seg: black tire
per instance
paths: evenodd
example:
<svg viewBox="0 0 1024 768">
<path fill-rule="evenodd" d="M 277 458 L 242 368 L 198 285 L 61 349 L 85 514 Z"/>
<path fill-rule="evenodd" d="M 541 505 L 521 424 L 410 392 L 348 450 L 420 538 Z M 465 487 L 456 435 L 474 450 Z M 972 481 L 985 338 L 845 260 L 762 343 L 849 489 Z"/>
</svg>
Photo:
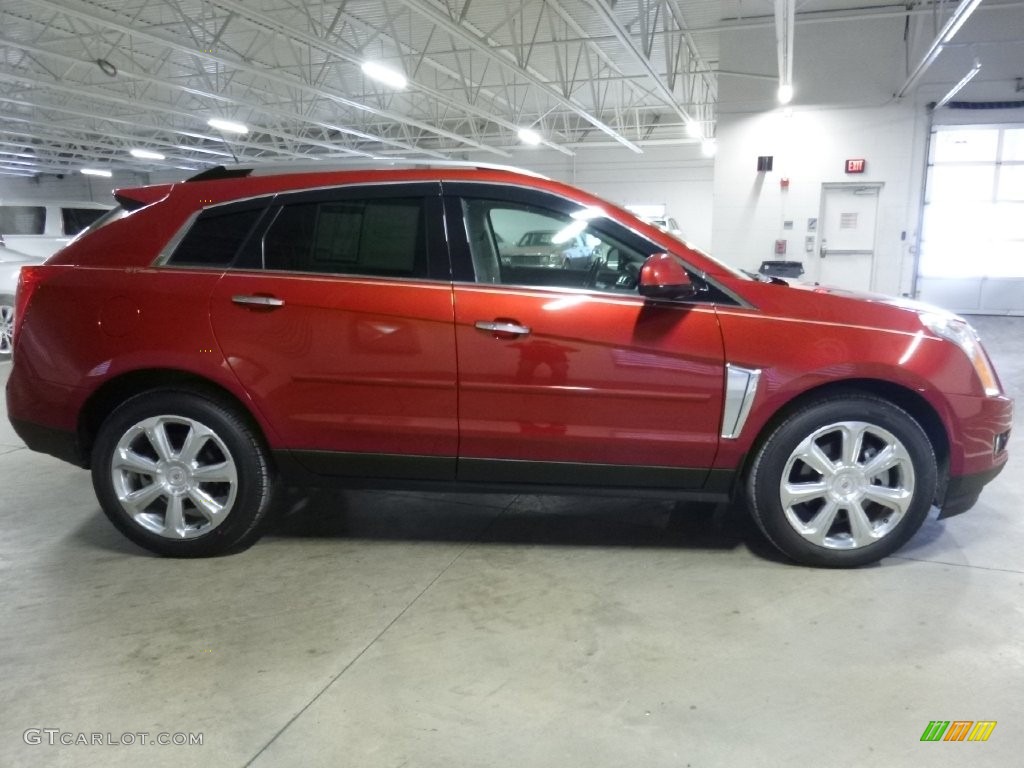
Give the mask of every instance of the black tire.
<svg viewBox="0 0 1024 768">
<path fill-rule="evenodd" d="M 92 451 L 92 476 L 94 488 L 104 512 L 114 525 L 133 542 L 157 554 L 176 557 L 205 557 L 241 550 L 258 540 L 272 504 L 276 480 L 260 435 L 236 412 L 213 398 L 193 392 L 163 389 L 141 393 L 124 402 L 102 424 Z"/>
<path fill-rule="evenodd" d="M 938 471 L 933 447 L 923 429 L 907 412 L 887 401 L 865 394 L 849 394 L 816 401 L 789 415 L 773 430 L 757 452 L 746 482 L 752 516 L 766 536 L 784 555 L 801 564 L 823 567 L 858 567 L 878 561 L 903 546 L 923 524 L 934 500 Z"/>
<path fill-rule="evenodd" d="M 14 317 L 14 311 L 15 301 L 14 296 L 4 294 L 0 294 L 0 361 L 9 359 L 12 353 Z"/>
</svg>

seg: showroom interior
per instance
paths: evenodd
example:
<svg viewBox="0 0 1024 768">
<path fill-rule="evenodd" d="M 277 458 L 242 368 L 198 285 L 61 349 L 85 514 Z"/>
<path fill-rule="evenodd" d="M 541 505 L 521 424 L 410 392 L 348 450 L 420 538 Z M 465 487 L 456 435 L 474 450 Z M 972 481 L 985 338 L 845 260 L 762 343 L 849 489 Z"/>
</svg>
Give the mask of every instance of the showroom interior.
<svg viewBox="0 0 1024 768">
<path fill-rule="evenodd" d="M 1007 466 L 966 514 L 927 521 L 905 547 L 874 565 L 845 571 L 802 567 L 781 558 L 738 505 L 634 497 L 291 488 L 261 541 L 231 556 L 182 560 L 153 556 L 114 531 L 96 500 L 89 471 L 27 449 L 4 414 L 0 422 L 0 672 L 0 765 L 451 766 L 1015 765 L 1024 747 L 1018 692 L 1024 684 L 1024 488 L 1019 480 L 1024 357 L 1024 3 L 1017 0 L 520 0 L 129 0 L 4 0 L 0 16 L 0 207 L 113 208 L 113 189 L 180 182 L 216 166 L 393 167 L 457 164 L 510 166 L 572 185 L 650 219 L 672 219 L 683 242 L 749 274 L 786 270 L 785 279 L 926 302 L 966 317 L 979 333 L 1007 394 L 1018 401 Z M 984 740 L 926 739 L 935 723 L 993 723 Z M 2 260 L 47 238 L 4 231 Z M 46 229 L 54 250 L 72 233 Z M 0 382 L 19 363 L 0 356 Z"/>
</svg>

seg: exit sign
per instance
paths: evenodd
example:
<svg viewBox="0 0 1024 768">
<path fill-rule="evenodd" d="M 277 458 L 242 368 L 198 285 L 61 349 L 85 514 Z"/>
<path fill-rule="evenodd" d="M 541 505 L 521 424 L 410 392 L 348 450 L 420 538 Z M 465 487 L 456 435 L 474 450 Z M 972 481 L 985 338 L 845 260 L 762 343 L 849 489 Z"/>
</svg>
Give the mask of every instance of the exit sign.
<svg viewBox="0 0 1024 768">
<path fill-rule="evenodd" d="M 866 159 L 847 159 L 845 165 L 845 171 L 847 174 L 858 173 L 862 173 L 865 171 L 866 163 Z"/>
</svg>

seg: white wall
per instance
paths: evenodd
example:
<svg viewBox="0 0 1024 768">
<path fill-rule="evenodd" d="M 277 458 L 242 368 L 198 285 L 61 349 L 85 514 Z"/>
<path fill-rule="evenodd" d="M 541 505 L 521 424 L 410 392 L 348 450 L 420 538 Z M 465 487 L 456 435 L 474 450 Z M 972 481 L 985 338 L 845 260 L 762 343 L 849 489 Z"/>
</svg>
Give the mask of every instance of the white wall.
<svg viewBox="0 0 1024 768">
<path fill-rule="evenodd" d="M 817 239 L 813 254 L 804 252 L 805 236 L 819 234 L 807 230 L 807 219 L 820 217 L 822 185 L 828 183 L 881 183 L 872 290 L 895 295 L 910 291 L 920 188 L 920 169 L 925 128 L 920 113 L 909 106 L 890 105 L 873 108 L 816 110 L 796 108 L 788 118 L 780 109 L 761 114 L 732 116 L 719 122 L 719 154 L 716 164 L 714 226 L 711 253 L 730 264 L 755 271 L 762 260 L 777 258 L 774 254 L 775 239 L 788 240 L 787 259 L 804 261 L 808 279 L 814 279 L 817 271 Z M 866 173 L 852 175 L 845 174 L 845 159 L 866 158 Z M 773 155 L 773 172 L 757 173 L 757 156 Z M 788 190 L 781 187 L 782 178 L 789 178 Z M 784 229 L 785 220 L 794 222 L 791 230 Z"/>
<path fill-rule="evenodd" d="M 777 81 L 760 78 L 728 76 L 720 77 L 721 108 L 715 169 L 712 253 L 724 261 L 754 271 L 763 260 L 775 258 L 775 240 L 788 240 L 787 259 L 803 260 L 808 279 L 817 276 L 817 233 L 807 231 L 807 219 L 820 217 L 822 184 L 856 182 L 881 183 L 872 290 L 890 294 L 908 293 L 911 288 L 927 116 L 923 108 L 891 99 L 903 80 L 902 19 L 883 19 L 870 21 L 798 25 L 795 38 L 794 79 L 796 94 L 790 116 L 776 102 Z M 774 75 L 778 72 L 773 28 L 722 33 L 722 70 Z M 845 174 L 845 159 L 864 158 L 867 162 L 864 174 Z M 757 173 L 757 156 L 772 155 L 775 163 L 770 173 Z M 807 234 L 816 236 L 814 253 L 803 250 Z M 781 178 L 789 178 L 788 191 L 780 187 Z M 782 228 L 785 220 L 794 221 L 792 230 Z"/>
</svg>

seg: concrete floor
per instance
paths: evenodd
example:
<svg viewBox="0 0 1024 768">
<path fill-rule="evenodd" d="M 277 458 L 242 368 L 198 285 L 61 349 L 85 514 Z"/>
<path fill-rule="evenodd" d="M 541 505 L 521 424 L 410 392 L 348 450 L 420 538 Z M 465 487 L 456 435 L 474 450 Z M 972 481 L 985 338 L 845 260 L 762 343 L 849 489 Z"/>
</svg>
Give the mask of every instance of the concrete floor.
<svg viewBox="0 0 1024 768">
<path fill-rule="evenodd" d="M 228 558 L 184 562 L 151 557 L 120 537 L 99 511 L 87 473 L 22 448 L 3 415 L 0 425 L 0 766 L 358 766 L 507 766 L 511 768 L 637 766 L 1019 766 L 1024 741 L 1024 488 L 1019 478 L 1024 454 L 1024 417 L 1018 416 L 1010 465 L 971 512 L 942 523 L 930 521 L 906 548 L 876 567 L 842 573 L 780 564 L 750 527 L 734 522 L 723 530 L 708 517 L 668 503 L 559 497 L 320 493 L 247 552 Z M 1024 405 L 1024 318 L 975 318 L 1008 388 Z M 74 745 L 25 744 L 27 728 L 121 740 L 123 734 L 202 733 L 202 746 Z M 998 720 L 986 743 L 921 743 L 924 727 L 934 720 Z"/>
</svg>

